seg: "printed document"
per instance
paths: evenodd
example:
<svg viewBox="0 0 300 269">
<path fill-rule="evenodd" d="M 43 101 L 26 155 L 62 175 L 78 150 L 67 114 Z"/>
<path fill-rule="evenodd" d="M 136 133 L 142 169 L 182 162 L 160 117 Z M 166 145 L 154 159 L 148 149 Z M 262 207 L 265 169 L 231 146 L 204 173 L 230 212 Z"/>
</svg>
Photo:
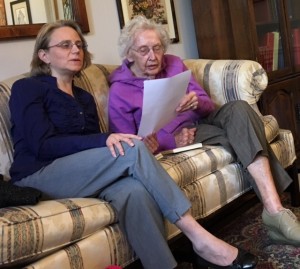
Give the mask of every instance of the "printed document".
<svg viewBox="0 0 300 269">
<path fill-rule="evenodd" d="M 156 132 L 177 116 L 176 108 L 178 107 L 180 101 L 186 93 L 189 82 L 191 75 L 191 70 L 188 70 L 179 74 L 169 78 L 158 79 L 148 80 L 144 82 L 144 86 L 143 107 L 142 116 L 140 126 L 138 134 L 143 137 L 148 135 L 154 132 Z"/>
</svg>

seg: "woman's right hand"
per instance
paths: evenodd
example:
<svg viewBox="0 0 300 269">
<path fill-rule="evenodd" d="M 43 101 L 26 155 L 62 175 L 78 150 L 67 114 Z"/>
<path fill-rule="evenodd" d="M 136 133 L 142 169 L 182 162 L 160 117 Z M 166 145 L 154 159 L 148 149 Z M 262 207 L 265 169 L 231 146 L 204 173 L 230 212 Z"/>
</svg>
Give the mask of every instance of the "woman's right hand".
<svg viewBox="0 0 300 269">
<path fill-rule="evenodd" d="M 109 135 L 106 141 L 106 144 L 109 149 L 111 152 L 113 157 L 116 157 L 117 155 L 116 150 L 118 151 L 120 155 L 124 156 L 124 150 L 122 145 L 121 142 L 125 142 L 126 143 L 130 146 L 133 147 L 134 145 L 134 143 L 132 139 L 135 139 L 142 140 L 142 137 L 136 135 L 130 134 L 117 133 L 113 133 Z"/>
<path fill-rule="evenodd" d="M 181 131 L 176 134 L 175 135 L 175 139 L 176 147 L 181 147 L 186 146 L 190 144 L 193 144 L 194 142 L 196 130 L 196 128 L 183 128 Z"/>
<path fill-rule="evenodd" d="M 143 141 L 147 147 L 149 151 L 153 154 L 156 152 L 159 146 L 159 144 L 157 138 L 156 133 L 153 133 L 149 135 L 145 137 L 144 137 Z"/>
</svg>

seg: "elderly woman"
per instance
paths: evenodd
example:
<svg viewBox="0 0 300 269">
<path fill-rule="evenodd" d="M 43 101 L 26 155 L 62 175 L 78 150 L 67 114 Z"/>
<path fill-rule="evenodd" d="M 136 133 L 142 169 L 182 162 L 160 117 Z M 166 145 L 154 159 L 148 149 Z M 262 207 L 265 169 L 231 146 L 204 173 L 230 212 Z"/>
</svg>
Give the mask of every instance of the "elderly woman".
<svg viewBox="0 0 300 269">
<path fill-rule="evenodd" d="M 82 69 L 90 64 L 91 60 L 87 45 L 78 25 L 72 21 L 57 21 L 43 26 L 37 37 L 31 64 L 31 76 L 17 81 L 13 85 L 9 104 L 11 113 L 12 133 L 15 151 L 13 163 L 10 171 L 13 183 L 19 186 L 34 187 L 53 199 L 72 197 L 88 197 L 93 196 L 110 202 L 117 212 L 120 226 L 145 268 L 152 269 L 161 268 L 168 269 L 175 268 L 177 264 L 165 240 L 164 218 L 175 224 L 191 241 L 196 252 L 202 257 L 219 265 L 231 265 L 225 268 L 254 268 L 257 260 L 252 254 L 241 251 L 214 236 L 201 227 L 189 213 L 190 203 L 182 192 L 145 146 L 140 137 L 132 134 L 114 133 L 100 133 L 96 107 L 93 97 L 89 93 L 74 85 L 73 79 Z"/>
<path fill-rule="evenodd" d="M 156 133 L 147 136 L 142 139 L 152 153 L 197 142 L 201 142 L 205 144 L 221 144 L 235 156 L 245 169 L 245 173 L 254 187 L 264 206 L 262 217 L 272 239 L 278 242 L 300 246 L 300 224 L 296 217 L 293 213 L 282 206 L 278 193 L 283 191 L 292 181 L 286 172 L 281 166 L 267 143 L 263 125 L 259 117 L 249 105 L 243 101 L 230 102 L 215 110 L 213 103 L 207 94 L 196 82 L 191 76 L 186 94 L 177 107 L 178 116 Z M 169 37 L 164 27 L 138 15 L 123 28 L 119 40 L 119 50 L 124 63 L 110 76 L 111 86 L 109 101 L 109 122 L 111 131 L 137 134 L 142 114 L 143 86 L 145 80 L 170 77 L 187 70 L 181 59 L 175 56 L 165 54 L 169 43 Z M 195 128 L 186 128 L 192 124 L 196 125 Z"/>
</svg>

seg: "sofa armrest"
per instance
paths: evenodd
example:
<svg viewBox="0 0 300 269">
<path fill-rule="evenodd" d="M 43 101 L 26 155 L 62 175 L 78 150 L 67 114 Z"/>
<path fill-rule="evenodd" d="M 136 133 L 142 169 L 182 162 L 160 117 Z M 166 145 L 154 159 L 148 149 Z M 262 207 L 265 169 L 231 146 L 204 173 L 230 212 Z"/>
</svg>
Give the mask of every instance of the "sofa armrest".
<svg viewBox="0 0 300 269">
<path fill-rule="evenodd" d="M 230 101 L 237 100 L 245 100 L 251 105 L 256 104 L 262 93 L 266 88 L 268 84 L 268 78 L 266 72 L 258 62 L 247 60 L 222 60 L 196 59 L 187 59 L 183 61 L 189 69 L 191 69 L 197 81 L 208 93 L 217 106 L 220 106 Z"/>
</svg>

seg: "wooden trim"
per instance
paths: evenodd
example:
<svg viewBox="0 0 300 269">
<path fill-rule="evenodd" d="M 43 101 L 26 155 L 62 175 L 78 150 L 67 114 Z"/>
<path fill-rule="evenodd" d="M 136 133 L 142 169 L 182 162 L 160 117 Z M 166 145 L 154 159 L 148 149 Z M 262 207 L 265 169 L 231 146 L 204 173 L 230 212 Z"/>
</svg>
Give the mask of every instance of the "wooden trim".
<svg viewBox="0 0 300 269">
<path fill-rule="evenodd" d="M 24 38 L 30 38 L 35 37 L 38 33 L 43 24 L 44 23 L 39 23 L 41 24 L 19 25 L 0 26 L 0 40 L 6 40 Z M 73 4 L 74 20 L 79 24 L 81 28 L 83 33 L 85 33 L 89 32 L 89 27 L 86 9 L 85 1 L 79 0 L 72 0 Z"/>
</svg>

